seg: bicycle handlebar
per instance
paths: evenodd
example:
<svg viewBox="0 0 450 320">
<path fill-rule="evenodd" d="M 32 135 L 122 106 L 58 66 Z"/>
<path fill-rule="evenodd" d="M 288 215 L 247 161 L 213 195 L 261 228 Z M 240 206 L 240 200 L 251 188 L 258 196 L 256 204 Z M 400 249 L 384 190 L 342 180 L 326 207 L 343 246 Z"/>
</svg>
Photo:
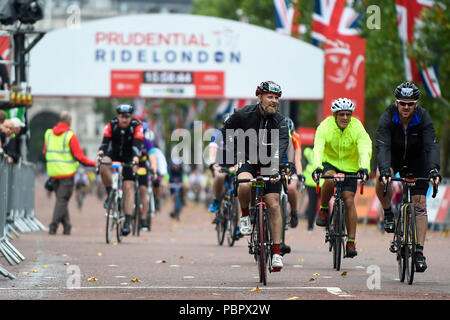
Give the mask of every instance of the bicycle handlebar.
<svg viewBox="0 0 450 320">
<path fill-rule="evenodd" d="M 389 179 L 392 181 L 396 181 L 404 183 L 404 182 L 408 183 L 421 182 L 426 182 L 430 183 L 430 179 L 428 178 L 394 178 L 396 177 Z M 437 194 L 438 190 L 438 185 L 432 184 L 433 185 L 433 189 L 432 198 L 435 198 Z M 386 196 L 388 183 L 384 184 L 383 197 Z"/>
<path fill-rule="evenodd" d="M 113 162 L 102 162 L 103 156 L 99 156 L 98 160 L 97 161 L 96 173 L 98 176 L 99 172 L 100 165 L 103 165 L 112 166 Z M 138 164 L 134 161 L 130 161 L 132 162 L 123 162 L 120 164 L 124 167 L 133 167 L 137 165 Z"/>
</svg>

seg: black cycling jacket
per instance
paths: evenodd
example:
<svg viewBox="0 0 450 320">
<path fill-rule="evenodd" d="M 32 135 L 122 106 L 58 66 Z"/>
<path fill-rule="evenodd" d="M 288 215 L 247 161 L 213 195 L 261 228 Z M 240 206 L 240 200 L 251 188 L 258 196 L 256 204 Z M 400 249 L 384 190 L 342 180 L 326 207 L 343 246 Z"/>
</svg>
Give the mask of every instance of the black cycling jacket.
<svg viewBox="0 0 450 320">
<path fill-rule="evenodd" d="M 439 171 L 440 167 L 440 151 L 431 117 L 425 109 L 416 105 L 414 115 L 406 130 L 404 128 L 399 119 L 398 110 L 393 102 L 383 113 L 380 117 L 377 130 L 376 145 L 378 167 L 381 174 L 389 174 L 389 169 L 395 164 L 403 164 L 408 163 L 422 156 L 424 152 L 428 161 L 424 166 L 430 170 L 435 168 Z"/>
<path fill-rule="evenodd" d="M 238 110 L 232 114 L 224 124 L 222 132 L 227 148 L 235 144 L 229 142 L 234 142 L 234 130 L 242 129 L 245 137 L 245 132 L 250 133 L 250 129 L 254 129 L 257 139 L 247 138 L 246 139 L 244 156 L 246 161 L 253 164 L 257 164 L 263 166 L 270 166 L 263 157 L 273 155 L 272 159 L 277 161 L 280 165 L 282 162 L 282 157 L 286 152 L 289 142 L 289 137 L 288 128 L 285 121 L 285 117 L 277 111 L 274 115 L 265 117 L 260 113 L 259 104 L 255 105 L 248 105 Z M 272 134 L 271 129 L 278 129 L 278 141 L 272 141 Z M 236 149 L 239 149 L 240 134 L 239 130 L 237 136 L 238 141 Z M 239 153 L 244 150 L 234 150 L 238 160 L 240 156 Z"/>
</svg>

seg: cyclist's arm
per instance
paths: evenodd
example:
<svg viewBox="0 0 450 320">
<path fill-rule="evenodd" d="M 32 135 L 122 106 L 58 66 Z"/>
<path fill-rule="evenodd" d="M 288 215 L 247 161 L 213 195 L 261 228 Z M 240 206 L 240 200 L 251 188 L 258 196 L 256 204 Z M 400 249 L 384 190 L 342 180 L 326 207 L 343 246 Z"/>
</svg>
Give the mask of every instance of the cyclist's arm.
<svg viewBox="0 0 450 320">
<path fill-rule="evenodd" d="M 103 152 L 104 153 L 105 153 L 112 139 L 112 131 L 110 122 L 109 121 L 105 127 L 102 142 L 98 150 Z"/>
<path fill-rule="evenodd" d="M 391 120 L 388 112 L 386 110 L 380 118 L 379 121 L 376 134 L 376 150 L 378 165 L 379 170 L 381 174 L 385 173 L 390 174 L 391 160 L 391 135 L 389 127 Z"/>
<path fill-rule="evenodd" d="M 357 139 L 357 143 L 359 158 L 359 164 L 360 168 L 368 169 L 368 173 L 370 173 L 370 161 L 372 154 L 372 142 L 369 135 L 368 134 L 362 124 L 362 123 L 358 122 L 358 129 L 360 133 Z"/>
<path fill-rule="evenodd" d="M 135 129 L 133 137 L 132 146 L 133 159 L 138 158 L 138 160 L 141 154 L 142 144 L 143 146 L 144 136 L 143 127 L 140 123 Z"/>
<path fill-rule="evenodd" d="M 429 171 L 435 169 L 440 170 L 440 149 L 439 144 L 437 140 L 433 123 L 429 114 L 427 111 L 425 111 L 423 121 L 423 143 L 425 151 L 428 157 L 428 161 Z"/>
<path fill-rule="evenodd" d="M 292 135 L 292 140 L 294 148 L 294 162 L 296 169 L 296 173 L 298 174 L 302 174 L 303 169 L 302 168 L 302 162 L 301 164 L 302 158 L 301 141 L 298 133 L 297 132 L 293 132 Z"/>
</svg>

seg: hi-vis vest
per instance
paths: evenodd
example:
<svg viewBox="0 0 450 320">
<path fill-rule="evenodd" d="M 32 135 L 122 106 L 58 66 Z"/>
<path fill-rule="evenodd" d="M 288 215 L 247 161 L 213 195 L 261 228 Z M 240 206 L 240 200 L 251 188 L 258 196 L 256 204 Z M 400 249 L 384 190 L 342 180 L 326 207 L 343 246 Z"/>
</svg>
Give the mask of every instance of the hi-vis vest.
<svg viewBox="0 0 450 320">
<path fill-rule="evenodd" d="M 78 161 L 73 157 L 69 144 L 70 140 L 74 134 L 73 131 L 69 130 L 60 135 L 54 135 L 52 129 L 48 129 L 45 133 L 46 153 L 45 151 L 46 165 L 47 172 L 50 177 L 67 176 L 74 175 L 79 165 Z"/>
</svg>

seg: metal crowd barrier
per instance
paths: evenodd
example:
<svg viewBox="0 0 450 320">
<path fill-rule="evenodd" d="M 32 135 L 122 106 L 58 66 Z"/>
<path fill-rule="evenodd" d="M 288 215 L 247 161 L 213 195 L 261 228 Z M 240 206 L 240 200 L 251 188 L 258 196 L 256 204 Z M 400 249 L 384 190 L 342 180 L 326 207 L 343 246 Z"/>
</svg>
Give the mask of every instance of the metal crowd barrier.
<svg viewBox="0 0 450 320">
<path fill-rule="evenodd" d="M 11 244 L 12 238 L 10 232 L 19 238 L 19 233 L 41 231 L 48 231 L 35 216 L 34 207 L 34 191 L 35 169 L 34 164 L 23 161 L 19 164 L 8 164 L 4 159 L 0 159 L 0 253 L 10 265 L 18 264 L 26 258 Z M 11 279 L 16 277 L 9 272 L 0 264 L 0 274 Z"/>
</svg>

